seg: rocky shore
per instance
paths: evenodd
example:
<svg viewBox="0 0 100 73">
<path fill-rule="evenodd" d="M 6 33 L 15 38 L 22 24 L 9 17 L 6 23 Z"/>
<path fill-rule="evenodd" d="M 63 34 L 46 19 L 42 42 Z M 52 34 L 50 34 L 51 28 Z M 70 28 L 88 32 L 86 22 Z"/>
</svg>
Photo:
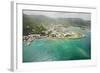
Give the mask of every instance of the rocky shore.
<svg viewBox="0 0 100 73">
<path fill-rule="evenodd" d="M 23 36 L 23 41 L 27 42 L 27 45 L 30 45 L 32 41 L 34 41 L 36 39 L 43 39 L 44 38 L 53 39 L 57 38 L 55 39 L 63 39 L 64 38 L 69 39 L 73 39 L 85 37 L 86 36 L 82 33 L 72 32 L 68 33 L 54 33 L 56 34 L 52 33 L 48 36 L 48 35 L 32 34 L 25 36 Z"/>
</svg>

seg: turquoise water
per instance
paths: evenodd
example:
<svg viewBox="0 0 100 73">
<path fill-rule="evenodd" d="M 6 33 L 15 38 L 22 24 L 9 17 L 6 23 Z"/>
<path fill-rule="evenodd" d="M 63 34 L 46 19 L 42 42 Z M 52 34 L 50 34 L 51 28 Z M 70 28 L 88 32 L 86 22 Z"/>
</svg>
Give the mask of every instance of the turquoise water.
<svg viewBox="0 0 100 73">
<path fill-rule="evenodd" d="M 78 39 L 45 39 L 47 38 L 43 39 L 37 39 L 33 41 L 30 45 L 26 45 L 24 41 L 23 45 L 23 62 L 35 62 L 50 61 L 58 61 L 73 60 L 80 60 L 91 59 L 91 46 L 90 33 L 88 33 L 87 32 L 86 37 Z"/>
</svg>

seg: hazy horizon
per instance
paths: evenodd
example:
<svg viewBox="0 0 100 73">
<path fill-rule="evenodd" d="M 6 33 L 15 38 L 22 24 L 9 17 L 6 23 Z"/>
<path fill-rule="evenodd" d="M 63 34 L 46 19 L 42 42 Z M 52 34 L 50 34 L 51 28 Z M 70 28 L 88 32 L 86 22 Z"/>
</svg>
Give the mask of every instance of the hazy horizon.
<svg viewBox="0 0 100 73">
<path fill-rule="evenodd" d="M 54 12 L 48 11 L 36 11 L 28 10 L 24 10 L 23 13 L 27 15 L 42 15 L 52 18 L 80 18 L 86 20 L 91 20 L 91 14 L 90 13 L 86 13 L 74 12 L 56 12 L 52 11 Z"/>
</svg>

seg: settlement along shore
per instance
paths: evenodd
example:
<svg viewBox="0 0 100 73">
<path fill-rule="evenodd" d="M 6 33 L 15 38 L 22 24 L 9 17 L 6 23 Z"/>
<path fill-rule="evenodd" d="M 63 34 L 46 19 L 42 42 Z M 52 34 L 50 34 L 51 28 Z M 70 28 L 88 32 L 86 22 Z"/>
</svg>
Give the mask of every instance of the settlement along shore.
<svg viewBox="0 0 100 73">
<path fill-rule="evenodd" d="M 27 45 L 32 44 L 30 43 L 36 39 L 41 39 L 45 38 L 50 39 L 63 39 L 64 38 L 69 39 L 73 39 L 85 37 L 85 35 L 83 33 L 73 32 L 68 33 L 70 32 L 66 33 L 52 33 L 48 35 L 34 34 L 30 34 L 26 36 L 23 36 L 23 40 L 27 42 Z"/>
</svg>

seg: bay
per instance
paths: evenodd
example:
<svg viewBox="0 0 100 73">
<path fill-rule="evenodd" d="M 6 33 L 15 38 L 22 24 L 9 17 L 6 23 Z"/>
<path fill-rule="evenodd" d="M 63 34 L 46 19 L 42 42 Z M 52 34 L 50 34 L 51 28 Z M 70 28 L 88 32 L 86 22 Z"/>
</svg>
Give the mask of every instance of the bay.
<svg viewBox="0 0 100 73">
<path fill-rule="evenodd" d="M 23 41 L 23 61 L 24 63 L 31 62 L 37 62 L 52 61 L 62 61 L 77 60 L 82 60 L 91 59 L 91 34 L 89 33 L 84 34 L 86 35 L 86 36 L 82 38 L 72 39 L 65 39 L 67 38 L 59 39 L 49 39 L 45 38 L 41 39 L 36 39 L 33 41 L 32 41 L 30 45 L 26 45 L 25 41 L 24 43 Z"/>
</svg>

